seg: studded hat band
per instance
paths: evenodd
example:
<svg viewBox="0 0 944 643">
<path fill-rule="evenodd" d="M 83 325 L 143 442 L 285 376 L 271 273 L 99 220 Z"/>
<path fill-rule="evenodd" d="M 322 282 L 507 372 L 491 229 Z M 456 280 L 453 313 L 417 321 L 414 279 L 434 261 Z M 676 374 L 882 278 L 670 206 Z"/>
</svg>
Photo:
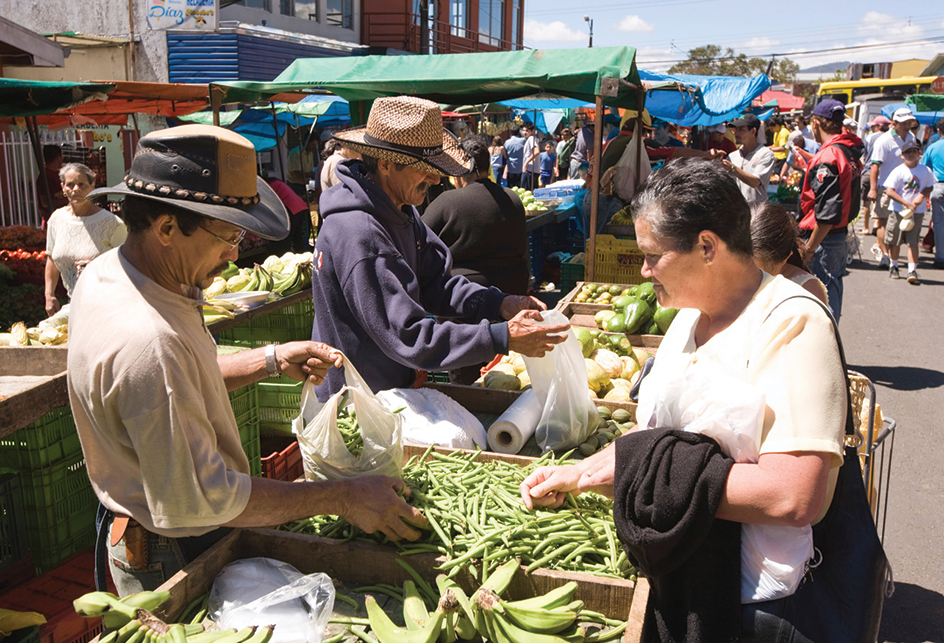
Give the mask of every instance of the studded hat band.
<svg viewBox="0 0 944 643">
<path fill-rule="evenodd" d="M 132 191 L 144 194 L 195 201 L 210 204 L 240 206 L 251 206 L 259 203 L 260 199 L 258 194 L 253 197 L 240 197 L 224 196 L 161 185 L 136 179 L 129 174 L 125 176 L 124 182 Z"/>
</svg>

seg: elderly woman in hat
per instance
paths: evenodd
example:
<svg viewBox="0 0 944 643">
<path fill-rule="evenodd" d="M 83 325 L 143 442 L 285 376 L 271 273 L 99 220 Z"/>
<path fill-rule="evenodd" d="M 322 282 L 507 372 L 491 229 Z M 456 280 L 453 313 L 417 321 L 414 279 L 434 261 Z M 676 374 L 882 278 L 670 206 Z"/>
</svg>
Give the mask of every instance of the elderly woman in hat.
<svg viewBox="0 0 944 643">
<path fill-rule="evenodd" d="M 520 485 L 525 506 L 561 506 L 568 494 L 591 490 L 614 497 L 614 515 L 620 540 L 651 583 L 646 641 L 682 641 L 853 640 L 814 630 L 794 631 L 787 599 L 796 593 L 817 546 L 825 566 L 811 572 L 814 582 L 842 555 L 828 548 L 817 523 L 831 530 L 849 518 L 844 500 L 851 498 L 869 526 L 861 537 L 880 548 L 870 516 L 855 450 L 843 448 L 844 433 L 852 430 L 841 352 L 833 322 L 823 304 L 790 280 L 762 272 L 752 257 L 749 207 L 729 173 L 713 161 L 674 160 L 652 175 L 632 204 L 638 244 L 644 255 L 642 274 L 653 281 L 660 305 L 681 309 L 660 347 L 654 366 L 640 384 L 637 428 L 598 454 L 571 466 L 540 467 Z M 844 607 L 824 600 L 821 607 L 837 625 L 847 617 L 879 620 L 878 615 L 850 595 Z M 810 584 L 827 592 L 834 575 Z M 753 399 L 753 414 L 737 406 Z M 762 544 L 746 533 L 768 535 Z M 784 638 L 767 637 L 779 630 Z"/>
<path fill-rule="evenodd" d="M 393 539 L 416 539 L 420 534 L 405 521 L 422 526 L 426 519 L 401 499 L 402 481 L 380 476 L 343 481 L 292 483 L 252 477 L 227 392 L 278 374 L 318 383 L 341 358 L 337 350 L 311 341 L 295 342 L 219 357 L 201 316 L 202 291 L 238 253 L 238 244 L 247 231 L 269 240 L 284 238 L 289 232 L 289 217 L 272 189 L 256 174 L 255 151 L 249 140 L 219 127 L 190 125 L 157 131 L 143 137 L 124 183 L 95 193 L 123 196 L 122 215 L 129 231 L 126 243 L 91 262 L 73 292 L 68 371 L 70 400 L 90 480 L 100 502 L 96 584 L 103 590 L 106 566 L 122 595 L 157 587 L 234 527 L 267 526 L 319 514 L 339 514 L 368 531 L 380 531 Z"/>
<path fill-rule="evenodd" d="M 463 276 L 450 274 L 452 259 L 447 246 L 422 222 L 414 206 L 423 204 L 428 188 L 447 176 L 463 176 L 471 172 L 471 163 L 453 135 L 443 128 L 441 112 L 435 102 L 403 96 L 375 100 L 366 126 L 334 134 L 343 144 L 360 153 L 362 160 L 344 160 L 335 167 L 340 182 L 321 195 L 320 212 L 325 220 L 316 243 L 313 277 L 315 316 L 313 338 L 339 348 L 374 391 L 411 387 L 430 370 L 451 370 L 484 362 L 513 350 L 529 356 L 541 356 L 562 341 L 567 325 L 538 325 L 544 306 L 538 300 L 473 283 Z M 317 392 L 322 402 L 344 385 L 344 373 L 335 368 Z"/>
</svg>

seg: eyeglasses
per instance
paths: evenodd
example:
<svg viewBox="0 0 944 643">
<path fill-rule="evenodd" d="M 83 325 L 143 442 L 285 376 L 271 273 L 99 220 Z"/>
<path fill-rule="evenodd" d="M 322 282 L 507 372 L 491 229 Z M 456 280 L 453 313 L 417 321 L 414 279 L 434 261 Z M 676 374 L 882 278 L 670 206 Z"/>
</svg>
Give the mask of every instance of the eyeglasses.
<svg viewBox="0 0 944 643">
<path fill-rule="evenodd" d="M 245 236 L 247 232 L 246 230 L 241 230 L 238 235 L 236 239 L 232 241 L 225 239 L 219 236 L 203 226 L 197 226 L 199 227 L 213 236 L 226 245 L 232 250 L 238 246 Z"/>
</svg>

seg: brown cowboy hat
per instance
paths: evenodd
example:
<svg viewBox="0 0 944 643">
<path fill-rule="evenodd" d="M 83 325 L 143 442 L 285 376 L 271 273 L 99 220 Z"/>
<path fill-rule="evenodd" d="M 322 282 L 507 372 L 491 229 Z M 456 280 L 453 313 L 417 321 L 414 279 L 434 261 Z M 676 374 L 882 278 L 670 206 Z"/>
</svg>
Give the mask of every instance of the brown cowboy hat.
<svg viewBox="0 0 944 643">
<path fill-rule="evenodd" d="M 459 176 L 469 173 L 473 167 L 471 161 L 459 145 L 458 139 L 442 126 L 442 112 L 437 104 L 424 99 L 406 96 L 399 96 L 376 99 L 370 112 L 366 126 L 335 133 L 334 138 L 361 154 L 412 166 L 429 173 L 444 176 Z"/>
<path fill-rule="evenodd" d="M 206 125 L 187 125 L 155 131 L 141 138 L 130 169 L 123 182 L 113 187 L 94 190 L 89 196 L 113 194 L 137 196 L 161 202 L 208 217 L 225 221 L 269 240 L 284 239 L 289 233 L 289 216 L 283 204 L 269 185 L 256 174 L 256 152 L 251 142 L 243 136 L 223 128 Z"/>
</svg>

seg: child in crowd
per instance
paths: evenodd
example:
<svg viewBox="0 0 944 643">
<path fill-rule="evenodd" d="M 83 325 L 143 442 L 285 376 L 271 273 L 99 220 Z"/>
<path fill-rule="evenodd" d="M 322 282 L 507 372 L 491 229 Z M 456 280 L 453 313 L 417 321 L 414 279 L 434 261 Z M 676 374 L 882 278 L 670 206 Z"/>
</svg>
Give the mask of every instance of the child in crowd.
<svg viewBox="0 0 944 643">
<path fill-rule="evenodd" d="M 898 264 L 900 245 L 908 244 L 908 266 L 907 281 L 911 284 L 919 284 L 919 279 L 916 270 L 919 253 L 918 246 L 926 204 L 936 179 L 930 168 L 919 163 L 920 155 L 920 147 L 915 141 L 906 141 L 901 148 L 903 164 L 898 167 L 885 179 L 884 186 L 892 204 L 892 211 L 888 219 L 885 236 L 885 243 L 889 250 L 891 264 L 889 276 L 893 279 L 900 279 Z"/>
<path fill-rule="evenodd" d="M 553 142 L 548 141 L 545 145 L 544 150 L 540 155 L 539 159 L 540 169 L 540 184 L 542 187 L 548 185 L 554 181 L 558 177 L 557 156 L 555 153 L 555 148 Z"/>
</svg>

